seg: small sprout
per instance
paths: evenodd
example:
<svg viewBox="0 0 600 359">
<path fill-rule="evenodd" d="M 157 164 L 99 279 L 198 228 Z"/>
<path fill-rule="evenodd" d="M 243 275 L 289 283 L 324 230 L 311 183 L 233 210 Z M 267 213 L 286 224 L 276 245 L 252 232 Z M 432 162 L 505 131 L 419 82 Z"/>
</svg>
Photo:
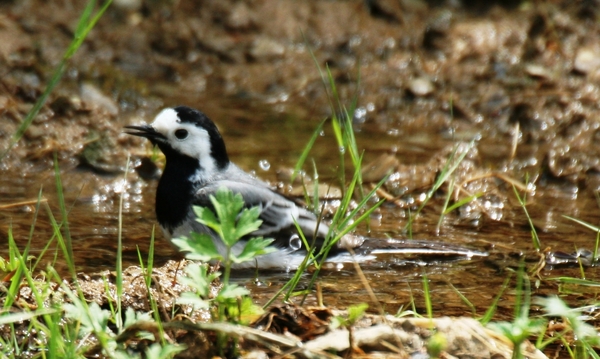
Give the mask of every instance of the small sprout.
<svg viewBox="0 0 600 359">
<path fill-rule="evenodd" d="M 446 336 L 442 333 L 438 332 L 431 337 L 427 343 L 427 351 L 430 357 L 435 358 L 439 358 L 444 350 L 447 348 L 448 344 Z"/>
</svg>

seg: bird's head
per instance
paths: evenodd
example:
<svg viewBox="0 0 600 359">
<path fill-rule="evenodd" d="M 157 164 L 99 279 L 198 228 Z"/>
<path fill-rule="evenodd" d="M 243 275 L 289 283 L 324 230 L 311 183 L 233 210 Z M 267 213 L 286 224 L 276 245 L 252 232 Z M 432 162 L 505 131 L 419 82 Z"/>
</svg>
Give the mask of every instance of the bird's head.
<svg viewBox="0 0 600 359">
<path fill-rule="evenodd" d="M 167 108 L 161 111 L 150 125 L 132 126 L 125 126 L 128 134 L 148 138 L 153 144 L 158 146 L 167 158 L 167 162 L 175 156 L 186 156 L 198 160 L 201 167 L 208 172 L 217 169 L 223 169 L 230 163 L 223 138 L 214 123 L 203 112 L 183 106 L 173 108 Z"/>
</svg>

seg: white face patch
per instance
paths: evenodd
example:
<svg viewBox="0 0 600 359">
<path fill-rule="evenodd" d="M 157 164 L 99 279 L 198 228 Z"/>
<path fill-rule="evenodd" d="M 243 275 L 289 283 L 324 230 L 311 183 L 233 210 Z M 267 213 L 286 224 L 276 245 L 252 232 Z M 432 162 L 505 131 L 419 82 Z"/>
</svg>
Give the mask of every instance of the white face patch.
<svg viewBox="0 0 600 359">
<path fill-rule="evenodd" d="M 187 156 L 198 159 L 199 163 L 203 170 L 203 174 L 196 174 L 196 176 L 209 177 L 215 172 L 216 165 L 214 160 L 211 155 L 211 146 L 210 137 L 207 131 L 192 124 L 188 123 L 181 123 L 176 111 L 170 107 L 161 111 L 156 117 L 151 125 L 155 130 L 166 137 L 169 144 L 173 149 Z M 182 136 L 186 133 L 183 131 L 187 131 L 187 136 Z"/>
</svg>

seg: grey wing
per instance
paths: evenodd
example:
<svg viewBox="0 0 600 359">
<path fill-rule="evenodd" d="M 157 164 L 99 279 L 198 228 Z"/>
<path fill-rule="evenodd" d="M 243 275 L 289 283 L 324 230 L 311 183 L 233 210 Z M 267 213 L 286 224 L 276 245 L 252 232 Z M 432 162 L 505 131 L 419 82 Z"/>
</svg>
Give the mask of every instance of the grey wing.
<svg viewBox="0 0 600 359">
<path fill-rule="evenodd" d="M 295 227 L 294 221 L 296 221 L 304 233 L 308 237 L 313 237 L 318 228 L 317 236 L 323 237 L 327 234 L 328 228 L 324 223 L 318 224 L 318 220 L 314 214 L 303 208 L 297 206 L 294 202 L 275 192 L 261 183 L 249 183 L 226 180 L 219 180 L 199 189 L 196 194 L 196 200 L 194 204 L 204 206 L 212 206 L 209 199 L 209 195 L 214 195 L 219 188 L 224 187 L 229 189 L 234 193 L 241 194 L 247 207 L 259 207 L 261 212 L 259 217 L 263 222 L 258 230 L 253 233 L 253 235 L 268 237 L 276 237 L 283 231 L 294 231 Z"/>
</svg>

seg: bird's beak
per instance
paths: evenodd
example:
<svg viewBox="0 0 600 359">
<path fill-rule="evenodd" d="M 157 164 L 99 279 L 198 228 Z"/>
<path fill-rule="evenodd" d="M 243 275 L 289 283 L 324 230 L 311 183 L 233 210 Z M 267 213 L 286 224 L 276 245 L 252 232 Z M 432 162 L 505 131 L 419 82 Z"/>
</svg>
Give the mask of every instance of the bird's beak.
<svg viewBox="0 0 600 359">
<path fill-rule="evenodd" d="M 166 140 L 165 136 L 155 130 L 152 126 L 148 125 L 144 125 L 140 126 L 125 126 L 125 133 L 136 136 L 147 138 L 153 142 L 156 140 Z"/>
</svg>

